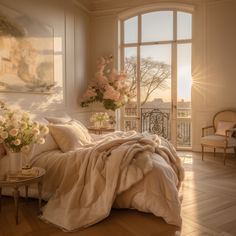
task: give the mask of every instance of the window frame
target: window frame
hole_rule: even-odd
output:
[[[130,47],[136,47],[137,53],[137,67],[140,68],[140,50],[141,46],[150,45],[154,45],[171,44],[171,51],[172,56],[171,63],[172,85],[171,83],[172,113],[172,119],[173,117],[177,120],[177,94],[177,89],[173,89],[174,87],[177,88],[177,50],[178,44],[182,44],[189,43],[193,46],[193,34],[194,12],[194,5],[179,4],[161,3],[157,3],[159,4],[154,4],[143,7],[138,7],[124,12],[119,15],[119,38],[118,59],[119,57],[118,64],[119,67],[122,71],[124,68],[124,60],[125,48]],[[153,12],[158,12],[161,11],[173,11],[173,40],[159,41],[142,42],[142,15]],[[191,14],[192,18],[192,26],[191,39],[177,39],[177,12],[182,12]],[[129,19],[137,16],[138,20],[138,34],[136,43],[125,43],[124,30],[124,22]],[[140,120],[141,115],[140,98],[140,92],[138,89],[137,94],[137,107],[138,113],[137,117],[128,117],[132,119]],[[177,141],[177,121],[176,121],[174,126],[171,128],[172,138],[172,142],[176,147]],[[120,128],[124,129],[125,120],[123,115],[119,114],[120,122]],[[140,87],[140,71],[138,71],[137,76],[137,87]],[[140,122],[138,122],[138,130],[140,130]],[[176,102],[173,105],[173,99]],[[120,112],[124,113],[124,109]]]

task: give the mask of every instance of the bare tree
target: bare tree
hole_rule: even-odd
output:
[[[144,105],[148,100],[148,99],[153,92],[157,89],[167,89],[168,85],[166,80],[170,78],[171,72],[171,70],[170,65],[166,64],[165,63],[153,60],[153,58],[149,57],[145,58],[141,58],[140,61],[140,86],[142,93],[142,98],[141,105]],[[125,60],[125,72],[127,73],[130,83],[130,91],[133,95],[133,97],[137,96],[137,58],[135,57],[126,57]]]

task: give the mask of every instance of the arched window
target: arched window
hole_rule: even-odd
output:
[[[164,6],[164,9],[153,10],[134,12],[132,16],[122,15],[120,19],[120,56],[121,68],[125,70],[128,75],[130,86],[130,91],[133,95],[132,100],[122,109],[121,116],[121,129],[128,130],[147,131],[159,134],[171,140],[174,145],[178,147],[191,147],[191,66],[192,36],[192,8],[188,11],[176,8],[172,9]]]

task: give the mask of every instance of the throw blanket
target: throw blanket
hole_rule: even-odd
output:
[[[183,178],[183,171],[180,160],[172,147],[167,142],[166,146],[160,146],[161,140],[155,135],[145,134],[141,134],[134,132],[116,132],[111,135],[104,136],[96,141],[94,145],[81,148],[69,153],[65,163],[65,170],[63,178],[58,188],[53,196],[49,200],[43,211],[42,219],[52,223],[62,228],[67,231],[71,231],[94,224],[107,217],[109,214],[116,196],[129,189],[129,188],[143,179],[145,175],[151,171],[153,166],[152,157],[153,153],[160,153],[173,168],[179,178],[180,183]]]

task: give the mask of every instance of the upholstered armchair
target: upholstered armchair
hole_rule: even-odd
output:
[[[224,164],[225,166],[226,158],[226,153],[227,149],[231,149],[234,148],[235,156],[236,154],[236,127],[235,129],[236,123],[236,111],[229,110],[225,110],[219,112],[214,115],[213,120],[213,124],[209,126],[205,127],[202,128],[202,136],[201,140],[202,154],[202,161],[204,158],[204,149],[205,147],[209,147],[214,149],[214,155],[215,157],[216,149],[223,149],[224,155]]]

